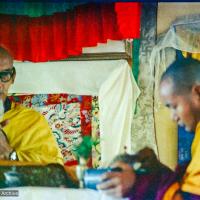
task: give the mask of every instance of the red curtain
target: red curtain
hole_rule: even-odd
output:
[[[24,16],[8,15],[0,15],[0,45],[8,49],[12,54],[16,60],[38,62],[64,59],[72,55],[81,55],[83,46],[84,47],[96,46],[98,42],[106,42],[107,39],[118,40],[129,38],[139,38],[140,20],[140,3],[117,3],[113,4],[91,4],[79,6],[72,11],[64,13],[58,13],[51,16],[45,16],[37,18],[32,18]]]
[[[138,3],[129,3],[131,2],[122,3],[118,2],[120,3],[115,3],[115,8],[117,19],[117,20],[119,31],[125,38],[138,38],[140,34],[140,19],[141,11],[140,6],[142,6]]]

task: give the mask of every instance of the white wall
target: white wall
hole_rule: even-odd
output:
[[[158,34],[159,34],[167,30],[172,22],[177,18],[175,17],[186,15],[199,13],[200,15],[200,2],[198,3],[194,3],[189,2],[181,3],[174,2],[172,3],[159,3],[158,6],[158,11],[157,26],[157,30]]]

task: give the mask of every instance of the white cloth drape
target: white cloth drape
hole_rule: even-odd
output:
[[[126,146],[129,153],[131,149],[131,124],[133,116],[133,112],[135,104],[140,92],[133,77],[129,66],[126,60],[112,60],[110,61],[66,61],[42,63],[32,63],[26,62],[22,63],[18,62],[14,63],[17,74],[15,82],[10,91],[10,93],[40,94],[59,93],[64,93],[80,95],[98,95],[99,99],[100,124],[101,152],[101,165],[105,166],[110,163],[113,157],[123,151],[123,147]]]

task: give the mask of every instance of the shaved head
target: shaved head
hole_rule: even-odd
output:
[[[181,60],[177,60],[170,65],[166,70],[162,76],[161,79],[160,83],[162,83],[164,81],[170,81],[172,85],[173,93],[178,94],[185,94],[189,92],[195,84],[199,85],[200,83],[200,62],[191,58],[182,58]]]
[[[6,65],[12,67],[13,65],[13,59],[9,52],[5,49],[2,47],[0,47],[0,66],[2,66]]]
[[[162,76],[160,84],[160,94],[161,100],[171,111],[171,115],[173,120],[177,122],[180,126],[184,126],[187,131],[195,131],[196,127],[200,120],[200,62],[191,58],[186,58],[179,60],[177,60],[170,65],[167,69]]]
[[[13,59],[9,52],[5,49],[2,47],[0,47],[0,100],[1,98],[4,102],[7,96],[8,92],[8,91],[12,83],[13,84],[14,82],[16,73],[15,72],[15,68],[13,66]]]

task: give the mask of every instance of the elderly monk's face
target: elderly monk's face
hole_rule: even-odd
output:
[[[13,68],[13,61],[8,58],[1,55],[0,56],[0,100],[1,98],[4,102],[8,93],[8,91],[11,85],[14,81],[15,78],[15,74]]]
[[[184,126],[187,131],[195,131],[197,124],[200,120],[200,96],[193,91],[192,91],[187,94],[174,94],[173,88],[173,84],[171,80],[168,79],[163,81],[160,85],[160,96],[162,101],[171,111],[171,116],[173,120],[177,122],[180,126]]]

